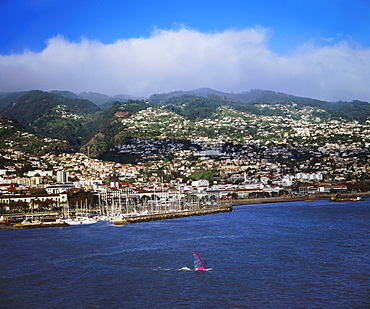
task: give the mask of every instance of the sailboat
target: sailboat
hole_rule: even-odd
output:
[[[198,271],[205,271],[212,270],[212,268],[206,268],[202,260],[196,251],[193,251],[194,268],[194,270]]]
[[[67,219],[63,221],[69,225],[73,225],[88,224],[92,224],[97,223],[97,220],[95,218],[91,218],[86,216],[78,216],[72,219]]]
[[[99,222],[94,218],[88,217],[87,215],[81,214],[81,216],[77,216],[74,218],[70,218],[69,215],[69,206],[67,206],[68,210],[68,218],[62,221],[69,225],[74,225],[89,224],[93,224]],[[82,209],[82,206],[81,207]]]
[[[25,216],[27,217],[21,222],[21,224],[26,225],[38,225],[42,223],[39,219],[35,219],[34,216],[34,211],[33,213],[34,207],[34,200],[32,200],[31,214]]]

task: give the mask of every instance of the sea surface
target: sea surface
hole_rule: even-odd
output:
[[[331,203],[327,201],[298,202],[236,206],[233,212],[119,226],[113,226],[104,221],[91,225],[25,230],[0,231],[0,308],[234,308],[370,308],[370,199],[362,202]],[[211,271],[179,270],[184,267],[193,268],[192,250],[197,251]]]

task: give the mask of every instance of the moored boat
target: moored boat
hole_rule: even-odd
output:
[[[37,225],[42,223],[41,221],[33,217],[35,216],[31,215],[26,215],[26,218],[20,223],[23,224],[30,225],[32,224]]]
[[[69,225],[77,225],[88,224],[92,224],[97,223],[97,220],[95,218],[85,217],[75,217],[77,218],[66,219],[62,221],[66,223]]]
[[[358,201],[364,201],[364,199],[360,197],[347,197],[333,196],[332,198],[331,196],[330,202],[341,202]]]

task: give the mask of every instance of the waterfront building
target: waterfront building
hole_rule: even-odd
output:
[[[2,209],[2,213],[8,212],[19,211],[40,210],[44,208],[49,209],[57,207],[63,207],[68,204],[67,193],[63,193],[59,194],[45,194],[17,195],[0,195],[0,202]]]

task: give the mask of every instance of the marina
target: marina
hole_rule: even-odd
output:
[[[166,200],[159,199],[153,200],[145,200],[139,201],[135,198],[126,198],[122,203],[120,198],[115,204],[114,201],[104,207],[100,204],[93,206],[86,203],[81,203],[72,208],[67,204],[63,207],[61,213],[39,212],[32,208],[30,213],[26,214],[12,214],[0,216],[0,229],[22,229],[52,227],[77,226],[97,223],[99,221],[108,221],[116,225],[124,225],[129,223],[133,223],[154,221],[192,216],[197,216],[223,212],[228,212],[232,211],[232,200],[212,197],[199,199],[193,195],[186,199],[177,199],[171,202]]]
[[[54,227],[63,227],[71,225],[78,225],[93,224],[99,221],[108,221],[115,225],[124,225],[132,223],[146,222],[178,218],[205,215],[233,211],[235,206],[246,205],[276,203],[289,203],[303,201],[310,204],[315,201],[344,202],[355,202],[364,201],[369,195],[369,193],[358,193],[355,198],[352,194],[332,195],[285,196],[270,198],[255,198],[231,200],[232,199],[216,199],[199,201],[179,201],[171,203],[159,200],[145,201],[143,204],[133,203],[127,199],[125,204],[113,204],[109,207],[103,207],[100,205],[94,207],[76,208],[72,209],[65,207],[61,213],[53,213],[13,214],[0,216],[0,230],[9,229],[24,229]]]
[[[25,229],[44,228],[59,227],[63,227],[68,226],[68,224],[60,220],[60,214],[56,213],[43,213],[41,214],[35,214],[29,215],[19,214],[11,216],[0,216],[0,230],[17,229]]]

